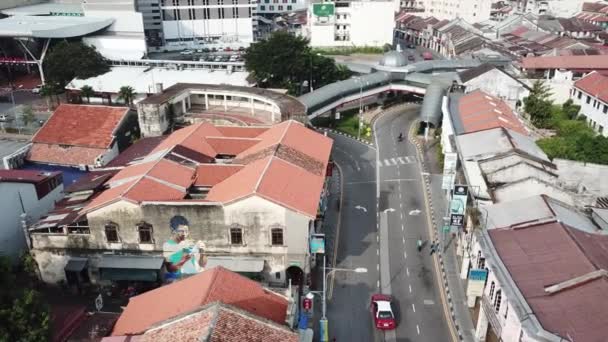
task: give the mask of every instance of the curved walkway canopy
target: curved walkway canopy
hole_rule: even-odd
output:
[[[51,39],[54,38],[67,38],[78,37],[90,34],[110,26],[115,20],[111,18],[87,17],[46,16],[45,16],[13,16],[0,20],[0,37],[35,38]]]
[[[459,70],[473,68],[485,63],[504,64],[505,60],[490,61],[475,59],[465,59],[463,60],[444,60],[422,61],[402,66],[395,67],[378,65],[373,68],[372,73],[359,76],[327,85],[309,93],[303,95],[298,98],[306,107],[309,118],[313,118],[339,106],[346,101],[350,101],[354,98],[365,97],[389,90],[407,90],[425,94],[421,114],[421,120],[437,127],[441,117],[441,107],[443,96],[452,83],[457,78],[455,72]]]

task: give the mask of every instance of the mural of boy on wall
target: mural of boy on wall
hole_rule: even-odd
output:
[[[204,252],[205,248],[205,244],[201,241],[195,241],[189,238],[189,222],[184,216],[176,215],[170,219],[171,238],[163,244],[163,255],[165,259],[167,272],[165,276],[166,280],[170,282],[174,281],[185,275],[191,275],[201,272],[206,264],[207,260],[206,256]]]

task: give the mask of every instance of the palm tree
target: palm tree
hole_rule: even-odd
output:
[[[128,104],[130,107],[132,104],[132,102],[136,93],[135,93],[134,89],[130,86],[122,86],[119,91],[118,94],[118,98],[124,100],[125,104]]]
[[[54,98],[55,97],[58,104],[59,100],[57,96],[59,93],[59,88],[57,84],[52,82],[46,82],[40,89],[40,95],[45,98],[47,103],[47,107],[48,107],[50,111],[55,104],[54,101],[53,102]]]
[[[86,97],[87,99],[87,101],[90,105],[90,97],[94,95],[95,93],[92,87],[88,85],[85,85],[80,88],[80,96],[82,97]]]

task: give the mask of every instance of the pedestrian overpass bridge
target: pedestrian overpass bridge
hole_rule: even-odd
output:
[[[422,61],[409,64],[404,54],[397,51],[392,51],[385,54],[380,64],[371,68],[370,73],[330,84],[299,97],[298,100],[306,106],[308,118],[312,119],[327,112],[332,112],[343,104],[390,91],[406,92],[424,95],[421,111],[421,120],[436,127],[440,122],[442,100],[449,87],[458,79],[457,72],[488,63],[499,66],[510,62],[503,59],[475,59]]]

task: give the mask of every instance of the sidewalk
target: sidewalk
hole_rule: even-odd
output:
[[[328,267],[332,267],[334,260],[334,251],[336,238],[338,219],[340,212],[340,198],[341,194],[340,183],[341,175],[338,168],[334,167],[332,176],[328,187],[330,192],[328,198],[327,208],[320,232],[325,234],[325,256]],[[322,316],[322,298],[320,293],[314,296],[313,315],[309,322],[309,328],[313,328],[314,334],[313,341],[320,341],[319,330],[319,321]],[[311,270],[311,285],[310,290],[315,291],[323,291],[323,255],[319,255],[316,264],[315,268]],[[331,338],[332,323],[331,320],[328,324]],[[330,312],[330,304],[327,302],[327,311]]]
[[[460,266],[456,256],[457,240],[450,235],[441,233],[444,218],[448,205],[444,190],[441,188],[442,184],[442,171],[438,164],[436,150],[439,145],[437,141],[433,139],[429,139],[429,141],[421,145],[423,150],[424,160],[427,171],[431,174],[430,181],[430,186],[431,194],[430,198],[434,224],[443,248],[443,253],[438,256],[443,269],[442,271],[443,279],[446,290],[447,298],[453,321],[461,341],[471,342],[475,341],[475,329],[467,303],[465,288],[465,282],[460,279]]]

